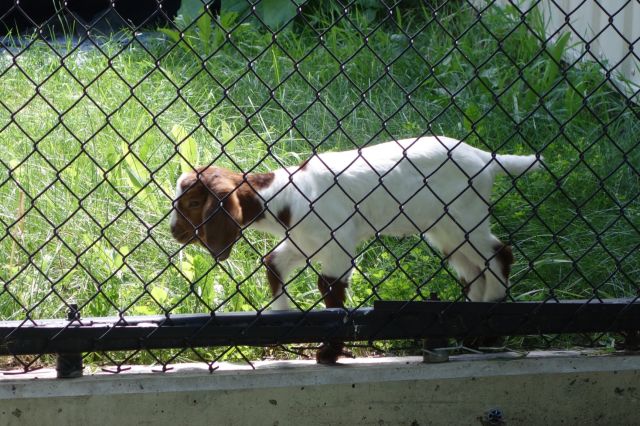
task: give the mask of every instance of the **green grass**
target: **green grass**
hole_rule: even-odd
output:
[[[40,40],[15,57],[3,52],[0,58],[0,198],[4,203],[0,215],[0,319],[63,318],[67,303],[78,302],[84,316],[184,313],[259,309],[270,300],[260,259],[276,242],[271,237],[249,231],[226,263],[216,266],[202,249],[192,246],[179,251],[167,228],[175,179],[188,163],[215,164],[246,171],[263,171],[300,162],[313,151],[332,151],[429,133],[461,138],[475,146],[507,153],[542,152],[547,169],[515,181],[500,177],[494,192],[495,233],[513,243],[516,259],[512,276],[512,296],[517,300],[634,296],[640,270],[639,242],[640,214],[639,187],[638,110],[616,92],[597,65],[581,62],[564,69],[557,65],[567,47],[565,37],[543,47],[509,10],[490,9],[479,24],[468,6],[442,12],[439,21],[420,28],[432,17],[424,9],[401,14],[369,35],[365,46],[362,35],[378,25],[369,15],[351,11],[348,21],[336,14],[309,18],[316,30],[325,30],[322,45],[311,27],[296,22],[278,34],[277,43],[254,23],[233,24],[233,16],[224,17],[234,44],[226,42],[217,29],[203,43],[159,41],[144,48],[137,43],[123,48],[113,41],[91,50],[73,49],[61,56]],[[421,299],[436,291],[445,299],[459,299],[459,286],[428,247],[414,239],[386,239],[364,246],[348,300],[349,307],[370,306],[375,299]],[[287,287],[304,309],[318,301],[314,272],[306,270]]]

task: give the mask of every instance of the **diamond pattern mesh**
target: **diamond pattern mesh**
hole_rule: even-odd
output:
[[[4,342],[12,342],[24,328],[37,329],[50,319],[65,319],[70,309],[79,313],[68,326],[91,323],[87,318],[112,318],[111,326],[93,340],[95,344],[134,323],[131,318],[153,315],[160,329],[179,314],[247,312],[267,313],[271,298],[262,260],[281,240],[250,229],[244,229],[229,261],[217,262],[202,248],[178,244],[168,231],[176,178],[200,165],[216,165],[247,174],[297,165],[314,154],[365,147],[394,139],[445,134],[492,153],[544,155],[544,168],[535,174],[498,178],[490,201],[492,231],[512,247],[515,258],[506,303],[528,301],[543,304],[578,298],[590,303],[626,297],[630,307],[638,295],[640,221],[637,87],[619,73],[637,65],[636,41],[623,30],[623,15],[638,4],[630,1],[615,10],[601,2],[594,2],[609,19],[603,30],[585,36],[576,25],[584,9],[583,2],[573,10],[554,5],[550,13],[564,23],[552,32],[539,2],[399,1],[284,2],[272,1],[183,4],[159,1],[134,19],[115,4],[86,17],[65,3],[44,18],[14,2],[0,17],[7,27],[17,22],[36,31],[6,31],[0,42],[0,196],[4,203],[0,218],[0,317],[5,325]],[[379,236],[358,246],[346,307],[351,314],[382,301],[449,301],[455,307],[466,302],[463,287],[448,263],[451,254],[436,250],[416,235],[402,238]],[[140,339],[138,349],[116,352],[97,349],[84,357],[119,372],[129,363],[155,363],[164,371],[173,363],[189,360],[206,362],[212,370],[219,361],[309,355],[304,338],[298,346],[280,335],[251,347],[233,343],[201,347],[198,330],[182,336],[182,349],[162,349],[148,343],[158,331],[155,327]],[[324,309],[322,294],[315,286],[322,267],[309,260],[286,280],[284,291],[302,314]],[[509,338],[505,343],[515,348],[607,344],[612,340],[605,327],[596,335],[551,335]],[[407,350],[413,342],[370,339],[366,345],[353,344],[356,355]],[[28,370],[49,362],[45,351],[26,354],[7,349],[6,364]],[[608,61],[597,51],[615,47],[598,44],[605,34],[627,49],[618,61]],[[65,327],[47,340],[65,339]]]

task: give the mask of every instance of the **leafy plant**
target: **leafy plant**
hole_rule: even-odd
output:
[[[169,40],[176,44],[187,53],[193,53],[199,55],[209,55],[216,51],[223,43],[227,29],[231,27],[239,15],[234,12],[226,12],[220,16],[219,21],[215,21],[212,17],[211,12],[205,9],[201,9],[199,14],[194,17],[192,21],[186,20],[178,24],[181,29],[163,28],[158,28],[158,30],[167,36]]]
[[[194,137],[187,134],[187,133],[183,126],[175,125],[172,128],[171,133],[175,141],[179,144],[179,148],[181,169],[183,173],[191,171],[197,166],[199,165],[199,156],[197,143]]]

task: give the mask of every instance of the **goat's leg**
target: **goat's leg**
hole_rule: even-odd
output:
[[[318,287],[322,295],[326,308],[344,308],[344,304],[346,296],[346,290],[348,283],[339,278],[331,277],[324,275],[320,275],[318,279]],[[344,342],[336,339],[324,343],[316,353],[316,359],[318,363],[325,364],[334,364],[340,356],[344,354]]]
[[[476,233],[471,235],[468,241],[460,249],[464,256],[477,266],[483,273],[485,280],[484,288],[480,288],[474,289],[474,285],[470,287],[468,298],[473,301],[481,301],[488,302],[499,301],[505,298],[509,284],[509,277],[510,269],[513,258],[510,247],[501,242],[496,237],[491,234],[483,235]]]
[[[471,260],[466,256],[463,249],[464,241],[464,236],[460,231],[458,225],[447,221],[443,221],[438,227],[434,227],[429,232],[422,235],[432,247],[440,251],[444,256],[449,264],[454,270],[463,288],[463,292],[468,300],[473,301],[482,301],[486,284],[482,266]]]
[[[481,256],[478,252],[478,261],[483,263],[478,267],[483,267],[484,285],[476,288],[472,285],[467,296],[471,301],[490,302],[499,302],[505,298],[509,284],[509,274],[513,260],[513,256],[510,248],[492,235],[488,243],[482,246],[476,241],[475,247],[478,248],[482,247],[484,251]],[[505,338],[497,336],[477,336],[479,337],[467,338],[462,341],[464,346],[477,349],[503,347]],[[469,250],[474,250],[474,248],[469,248]]]
[[[352,272],[352,255],[348,253],[350,248],[339,246],[325,252],[325,258],[321,259],[322,267],[322,273],[318,279],[318,287],[324,301],[326,308],[345,308],[346,291]],[[318,363],[325,364],[334,364],[341,355],[345,355],[344,346],[344,341],[337,339],[333,339],[323,343],[316,353],[316,359]]]
[[[460,232],[460,228],[451,226],[444,232],[433,231],[428,235],[430,243],[443,252],[448,254],[448,262],[454,269],[463,286],[467,299],[473,302],[489,302],[498,301],[504,298],[508,287],[509,268],[512,261],[509,247],[504,245],[494,236],[490,232],[488,227],[481,226],[469,235],[467,240]],[[493,347],[501,346],[502,338],[494,336],[480,336],[463,339],[463,345],[470,348]]]
[[[267,278],[272,292],[273,300],[270,305],[273,310],[288,310],[291,308],[289,299],[285,292],[285,288],[287,283],[287,278],[293,270],[304,262],[305,257],[293,244],[288,241],[284,241],[268,254],[264,257],[263,262],[266,268]]]
[[[490,262],[490,267],[486,274],[487,285],[485,290],[484,297],[484,301],[496,301],[505,299],[509,285],[509,277],[514,259],[511,247],[503,243],[494,237],[496,241],[493,247],[493,256]]]
[[[469,301],[481,301],[484,294],[486,285],[484,274],[481,269],[467,258],[461,251],[457,250],[449,254],[448,261],[449,265],[454,269],[459,280],[463,287],[463,292]]]
[[[319,275],[318,282],[318,286],[324,301],[326,308],[344,308],[344,302],[346,298],[346,289],[348,286],[347,282],[341,279],[324,275]]]
[[[502,243],[494,236],[489,233],[489,238],[470,238],[470,244],[466,246],[466,255],[474,259],[477,266],[482,269],[483,285],[477,287],[471,285],[467,296],[470,301],[498,302],[505,298],[509,285],[509,274],[513,258],[510,247]],[[463,340],[464,346],[478,349],[484,347],[497,347],[502,346],[503,338],[496,336],[481,336],[473,338],[467,338]]]

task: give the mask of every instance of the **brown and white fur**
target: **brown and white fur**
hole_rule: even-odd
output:
[[[384,143],[356,150],[315,155],[301,165],[259,174],[242,174],[212,166],[199,168],[179,176],[171,219],[171,233],[181,243],[200,242],[219,261],[226,260],[244,228],[251,227],[279,236],[283,239],[265,259],[268,279],[274,299],[272,309],[289,309],[289,297],[283,289],[292,270],[310,261],[320,263],[322,268],[318,286],[327,308],[343,307],[358,244],[377,235],[420,235],[444,255],[463,285],[470,301],[493,301],[503,299],[506,294],[512,257],[511,249],[491,233],[489,221],[490,196],[495,176],[505,172],[516,176],[539,167],[537,156],[494,155],[447,137],[423,137]],[[343,342],[327,342],[319,351],[317,356],[318,362],[333,363],[342,352]]]

